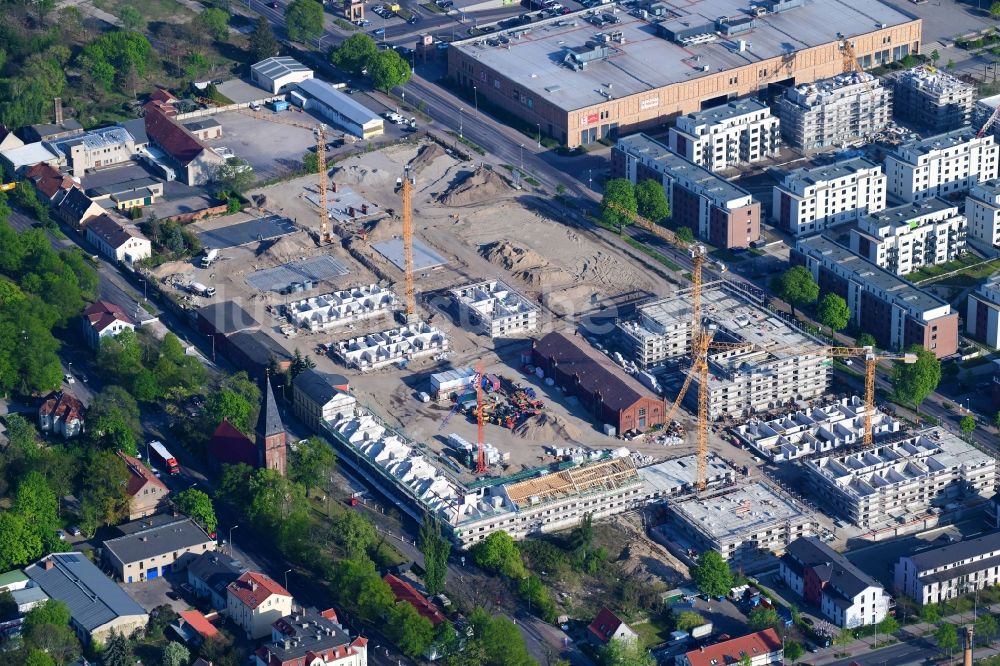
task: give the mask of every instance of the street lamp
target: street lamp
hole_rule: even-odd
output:
[[[230,556],[234,556],[234,549],[233,545],[232,534],[235,529],[238,529],[239,525],[238,524],[233,526],[229,530],[229,542]]]
[[[463,138],[463,122],[464,114],[463,116],[464,108],[462,107],[459,108],[460,124],[459,131],[460,139]]]
[[[541,139],[540,123],[536,123],[537,131],[538,129],[537,148],[541,148],[540,138]]]
[[[143,302],[147,302],[147,283],[146,279],[142,278],[139,278],[139,280],[143,285],[144,289]]]
[[[212,344],[212,356],[213,364],[216,360],[215,343],[215,340],[214,335],[208,335],[207,338],[208,336],[211,340]]]
[[[478,90],[477,86],[473,85],[474,94],[475,110],[476,116],[478,119],[478,95],[477,90]]]
[[[520,145],[520,169],[523,175],[524,171],[523,160],[523,153],[524,145],[522,142]]]
[[[284,572],[284,577],[285,587],[286,591],[288,587],[288,573],[294,570],[290,568]]]

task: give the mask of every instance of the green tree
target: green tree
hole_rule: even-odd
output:
[[[663,187],[656,179],[646,179],[638,184],[635,188],[635,194],[638,214],[654,222],[660,222],[670,216],[671,212]]]
[[[50,656],[58,666],[64,666],[77,658],[81,653],[81,646],[73,630],[68,626],[64,625],[44,624],[32,628],[24,632],[24,644],[31,650],[39,650]]]
[[[388,93],[391,89],[404,84],[410,79],[412,74],[410,66],[400,55],[396,50],[390,49],[377,52],[368,63],[368,70],[373,86]]]
[[[1000,1],[993,3],[990,7],[989,12],[992,18],[996,19],[1000,18]]]
[[[796,305],[800,307],[815,302],[819,294],[819,286],[814,280],[809,270],[801,266],[794,266],[775,278],[772,284],[772,290],[782,299],[791,305],[793,317]]]
[[[674,623],[677,631],[689,631],[693,628],[705,624],[705,617],[694,611],[683,611],[678,614]]]
[[[733,585],[733,577],[728,565],[719,553],[713,550],[707,550],[700,555],[695,566],[691,570],[691,575],[700,592],[714,596],[720,596],[728,594]]]
[[[832,293],[826,293],[819,301],[817,308],[817,318],[820,324],[827,326],[833,331],[839,331],[845,329],[850,320],[850,311],[846,301],[839,295]]]
[[[217,186],[223,190],[240,194],[253,185],[255,179],[252,168],[247,161],[235,156],[229,158],[216,169],[213,179]],[[315,4],[313,0],[296,0],[296,2],[307,2]]]
[[[139,407],[132,395],[119,386],[112,385],[106,387],[96,395],[88,412],[86,437],[91,443],[113,451],[119,450],[134,456],[137,452],[137,436],[141,431],[139,420]]]
[[[941,57],[939,52],[936,48],[931,52],[930,57],[932,61],[935,65],[940,58]]]
[[[633,223],[635,214],[639,211],[635,188],[629,180],[621,178],[606,180],[601,205],[601,214],[603,221],[607,224],[617,227],[621,230],[626,226]]]
[[[304,442],[299,443],[296,449],[292,452],[289,473],[292,480],[303,485],[308,496],[311,489],[325,485],[336,463],[336,456],[331,446],[324,440],[316,436],[312,436]]]
[[[117,523],[128,515],[129,499],[127,493],[127,487],[129,475],[125,462],[113,452],[99,449],[90,450],[81,477],[82,481],[80,493],[81,513],[80,528],[85,534],[92,535],[98,527]]]
[[[874,349],[877,345],[877,341],[873,335],[869,333],[863,333],[857,337],[856,341],[856,345],[860,347],[865,347],[869,346]]]
[[[44,475],[38,471],[32,470],[23,477],[18,485],[12,508],[13,513],[23,518],[31,529],[35,531],[41,541],[51,549],[56,541],[55,531],[58,526],[58,500]]]
[[[233,390],[224,388],[209,395],[206,404],[206,413],[211,423],[218,424],[224,419],[229,421],[232,425],[245,434],[251,434],[254,426],[252,418],[253,408],[250,402],[243,396]]]
[[[126,329],[112,337],[105,337],[101,339],[97,357],[98,370],[111,378],[125,383],[142,369],[142,359],[143,351],[135,331]]]
[[[895,634],[899,630],[900,624],[893,615],[886,615],[882,621],[878,623],[877,628],[879,633],[887,635],[887,636]]]
[[[481,608],[476,607],[469,616],[469,622],[478,645],[473,645],[471,650],[467,650],[475,660],[466,663],[470,666],[481,664],[488,666],[537,666],[537,662],[529,656],[523,637],[515,624],[507,618],[502,616],[492,617]]]
[[[998,624],[995,616],[988,612],[980,615],[976,618],[974,625],[974,635],[986,645],[990,644],[995,640],[998,630]]]
[[[364,33],[355,33],[339,45],[330,50],[330,61],[335,67],[355,76],[360,75],[369,65],[378,52],[377,46],[373,38]]]
[[[948,653],[950,657],[953,652],[957,648],[959,643],[957,630],[955,625],[948,623],[940,624],[934,633],[935,641],[941,650]]]
[[[343,547],[349,557],[355,558],[364,556],[367,552],[377,541],[377,532],[373,523],[366,515],[358,512],[348,511],[339,514],[331,520],[330,526],[332,538]]]
[[[691,227],[685,226],[678,226],[675,231],[675,237],[680,241],[684,243],[690,244],[695,241],[695,234]]]
[[[9,590],[5,589],[0,592],[0,622],[4,622],[15,619],[20,615],[16,601]]]
[[[248,48],[251,62],[257,62],[272,57],[277,56],[279,52],[279,45],[273,34],[270,22],[262,16],[257,19],[248,40]]]
[[[30,648],[28,651],[24,661],[24,666],[56,666],[55,662],[51,656],[42,650],[35,648]]]
[[[217,525],[217,520],[212,501],[210,497],[202,491],[194,488],[189,488],[177,494],[174,500],[178,510],[192,518],[203,526],[207,532],[211,533],[215,532]]]
[[[314,0],[294,0],[285,8],[285,18],[286,32],[289,39],[293,41],[302,42],[317,38],[323,34],[324,26],[323,6]]]
[[[512,537],[504,531],[500,530],[491,534],[485,539],[475,544],[471,550],[472,556],[477,565],[491,572],[500,573],[509,578],[518,580],[524,577],[525,572],[523,562]]]
[[[432,644],[434,637],[434,628],[430,620],[420,615],[412,605],[406,602],[397,602],[390,611],[386,628],[388,635],[404,654],[414,658],[424,654]]]
[[[282,476],[276,469],[258,469],[254,473],[249,482],[250,502],[246,509],[247,516],[259,527],[266,529],[274,529],[291,519],[295,513],[305,511],[305,499],[303,487]]]
[[[32,609],[26,614],[23,627],[24,631],[29,631],[34,628],[40,626],[45,625],[68,626],[71,618],[71,614],[68,607],[64,602],[53,599],[50,599]]]
[[[424,567],[425,571],[424,580],[427,592],[432,595],[443,592],[445,588],[448,558],[451,551],[451,541],[442,535],[440,525],[433,517],[426,515],[420,530],[420,545],[424,558]]]
[[[804,655],[805,651],[802,645],[796,641],[792,640],[786,640],[784,644],[784,657],[794,663],[795,663]]]
[[[43,545],[42,538],[32,525],[24,517],[11,512],[2,512],[0,516],[0,567],[5,571],[25,565],[41,556],[43,552]]]
[[[926,350],[919,345],[912,345],[908,352],[916,355],[916,363],[906,363],[902,361],[894,362],[891,375],[894,394],[898,400],[912,405],[915,410],[919,410],[920,405],[927,396],[936,389],[941,379],[941,362],[932,351]]]
[[[223,41],[228,37],[229,31],[228,26],[229,18],[229,13],[223,9],[215,8],[207,8],[197,15],[193,21],[197,28],[211,38],[217,41]]]
[[[102,654],[102,664],[105,666],[132,666],[134,659],[130,643],[127,637],[112,629]]]
[[[975,417],[970,414],[966,414],[960,421],[960,428],[963,433],[968,435],[972,433],[976,428],[976,422]]]
[[[314,151],[307,151],[303,156],[302,160],[303,166],[303,170],[307,173],[319,173],[319,161],[318,154]]]
[[[126,5],[121,8],[118,14],[119,21],[124,29],[130,31],[142,31],[145,27],[145,21],[141,13],[138,9],[130,5]]]
[[[612,640],[599,651],[599,666],[655,666],[656,662],[648,650],[643,647],[639,641],[633,640]]]
[[[1000,411],[998,411],[995,416],[994,418],[994,422],[997,428],[1000,428]]]
[[[216,498],[221,499],[230,505],[242,509],[250,500],[249,484],[254,472],[253,468],[243,462],[235,465],[223,465],[217,492]]]
[[[758,606],[751,611],[747,619],[747,626],[753,631],[760,631],[770,627],[776,627],[782,622],[776,610],[772,608],[766,608],[762,606]]]
[[[921,607],[920,614],[921,619],[925,622],[934,624],[940,621],[941,617],[941,611],[938,604],[926,604]]]
[[[34,457],[38,452],[37,432],[33,423],[19,414],[13,413],[5,417],[8,441],[8,456],[13,450],[26,457]]]
[[[190,651],[183,645],[175,641],[171,641],[164,647],[161,659],[162,666],[187,666],[190,658]]]

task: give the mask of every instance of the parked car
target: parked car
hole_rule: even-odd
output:
[[[73,384],[75,383],[75,379],[71,374],[67,373],[64,375],[64,379],[67,384]]]
[[[380,36],[384,36],[385,34],[385,28],[380,27],[372,31],[372,34],[377,37]]]
[[[60,529],[55,531],[55,533],[57,537],[60,541],[66,541],[67,537],[66,533],[62,530]]]
[[[280,5],[276,2],[274,2],[273,1],[268,3],[268,7],[274,9],[278,9]]]
[[[75,537],[78,537],[82,535],[81,529],[79,527],[74,525],[69,528],[69,532]]]

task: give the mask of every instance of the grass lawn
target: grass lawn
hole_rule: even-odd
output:
[[[443,8],[432,2],[422,3],[421,6],[431,12],[439,14],[444,14],[447,12]]]
[[[148,23],[156,22],[183,23],[195,14],[192,10],[174,0],[145,0],[141,4],[141,13],[144,20]],[[118,16],[122,8],[126,6],[135,6],[134,0],[93,0],[94,6],[112,14]]]
[[[928,266],[903,277],[912,282],[917,282],[955,271],[963,271],[942,280],[942,284],[957,284],[961,286],[968,286],[964,283],[972,283],[987,277],[1000,269],[1000,258],[984,262],[978,257],[970,253],[950,262],[935,266]]]
[[[639,635],[643,645],[647,648],[651,648],[664,642],[669,640],[670,629],[660,619],[655,617],[649,620],[639,623],[635,623],[630,625]]]

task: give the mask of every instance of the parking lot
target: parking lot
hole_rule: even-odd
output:
[[[274,115],[276,123],[260,120],[245,114],[234,112],[219,113],[212,117],[222,125],[222,137],[206,141],[212,148],[225,147],[250,164],[257,180],[267,180],[291,171],[301,168],[303,155],[316,144],[312,130],[283,123],[281,121],[295,122],[307,125],[319,125],[321,121],[308,113],[291,109]],[[272,112],[265,110],[264,116]]]

